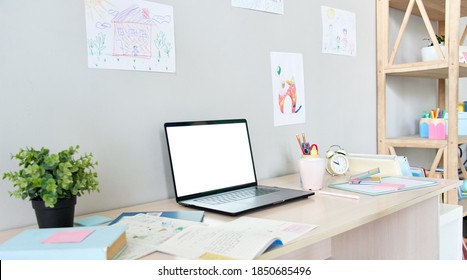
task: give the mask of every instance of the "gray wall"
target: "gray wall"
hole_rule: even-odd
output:
[[[26,146],[39,147],[46,146],[55,152],[79,143],[81,152],[92,152],[99,163],[100,192],[78,198],[77,215],[174,197],[163,130],[163,122],[181,120],[229,118],[247,118],[249,122],[258,178],[266,178],[296,172],[299,155],[295,134],[304,131],[312,141],[318,144],[322,155],[332,144],[339,144],[351,153],[376,153],[376,89],[375,0],[358,1],[285,1],[285,15],[278,15],[231,7],[230,0],[159,0],[155,2],[174,6],[176,65],[177,70],[175,74],[93,69],[87,67],[84,1],[45,0],[41,1],[1,0],[0,8],[0,173],[17,169],[17,162],[9,160],[11,154]],[[307,115],[305,124],[273,127],[272,86],[269,55],[270,51],[303,53]],[[357,22],[357,53],[356,57],[321,54],[321,5],[355,12]],[[0,230],[36,223],[30,202],[8,197],[12,186],[10,182],[2,180],[0,184]]]

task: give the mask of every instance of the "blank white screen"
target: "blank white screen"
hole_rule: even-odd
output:
[[[179,197],[207,191],[255,182],[254,168],[251,154],[246,125],[245,123],[231,123],[229,124],[219,124],[184,126],[167,127],[167,133],[177,193]]]

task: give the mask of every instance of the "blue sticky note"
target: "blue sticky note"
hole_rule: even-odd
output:
[[[75,224],[81,226],[94,226],[99,225],[112,221],[112,219],[107,217],[99,216],[91,216],[89,217],[83,218],[75,221]]]

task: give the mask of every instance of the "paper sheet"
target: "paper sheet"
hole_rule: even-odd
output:
[[[303,68],[303,56],[299,53],[292,53],[270,52],[271,65],[272,91],[274,121],[274,125],[277,126],[305,123],[306,119],[305,100],[304,75]]]
[[[138,214],[140,215],[124,217],[115,225],[127,226],[129,228],[126,230],[127,240],[127,248],[117,259],[136,259],[144,256],[156,251],[157,247],[163,242],[188,227],[195,225],[202,225],[202,223],[184,220],[167,218],[146,214]]]
[[[323,36],[322,43],[322,52],[325,53],[341,55],[355,56],[357,47],[356,44],[356,20],[355,13],[324,6],[321,7]]]
[[[173,10],[172,6],[164,5],[148,1],[137,0],[133,1],[123,0],[85,0],[88,59],[88,68],[113,69],[166,72],[175,73],[175,43]]]
[[[255,10],[279,14],[284,14],[284,0],[232,0],[232,6],[237,7]]]

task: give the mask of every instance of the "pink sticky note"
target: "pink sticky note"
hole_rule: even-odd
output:
[[[77,243],[81,242],[92,233],[96,230],[87,230],[81,229],[83,230],[66,230],[55,232],[54,234],[42,241],[42,243]]]
[[[381,183],[374,186],[374,189],[381,190],[398,190],[404,188],[405,186],[404,184],[390,183]]]

